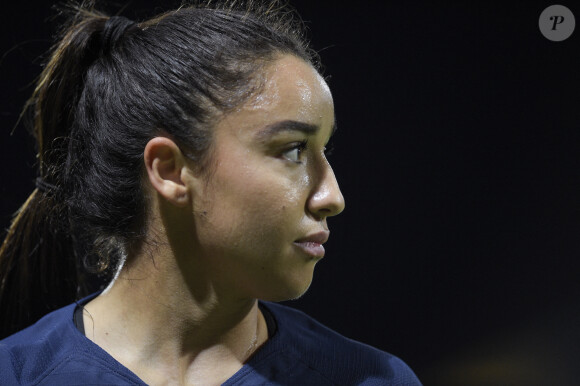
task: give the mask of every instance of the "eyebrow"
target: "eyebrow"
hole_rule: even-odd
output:
[[[320,130],[319,126],[310,124],[303,122],[291,120],[283,120],[272,124],[267,126],[258,132],[255,136],[260,140],[264,140],[270,137],[278,134],[284,132],[289,132],[296,131],[301,132],[305,134],[310,135],[316,134]],[[331,131],[331,137],[337,129],[336,120]]]

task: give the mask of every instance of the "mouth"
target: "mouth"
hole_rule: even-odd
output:
[[[322,231],[320,232],[314,233],[307,236],[298,240],[294,241],[294,245],[301,249],[304,252],[312,257],[321,258],[325,255],[325,250],[323,244],[328,240],[329,236],[329,231]]]

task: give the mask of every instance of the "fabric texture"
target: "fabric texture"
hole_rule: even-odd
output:
[[[260,307],[271,315],[276,325],[275,331],[270,338],[239,371],[223,385],[390,385],[412,386],[421,384],[411,369],[399,358],[364,344],[346,338],[324,326],[302,312],[280,304],[260,302]],[[74,325],[73,316],[77,304],[72,304],[47,315],[32,326],[0,341],[0,384],[5,385],[145,385],[142,380],[82,334]]]

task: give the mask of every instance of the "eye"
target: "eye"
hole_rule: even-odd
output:
[[[283,156],[290,161],[294,162],[295,163],[302,163],[301,158],[301,156],[306,147],[307,143],[308,142],[304,141],[299,143],[295,144],[290,148],[285,151],[284,150]]]

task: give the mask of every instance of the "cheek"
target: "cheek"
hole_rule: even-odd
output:
[[[258,245],[270,245],[288,237],[295,235],[304,213],[305,200],[303,196],[304,188],[302,181],[290,178],[271,168],[257,166],[257,163],[245,165],[235,161],[230,163],[221,163],[213,177],[206,195],[205,205],[206,219],[210,226],[224,242],[235,243],[252,243]]]

